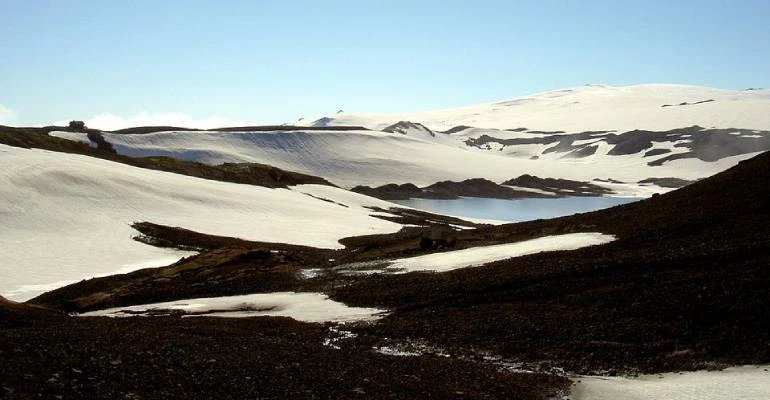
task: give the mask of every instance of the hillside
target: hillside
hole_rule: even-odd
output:
[[[476,178],[483,178],[499,183],[524,174],[547,178],[558,178],[605,185],[592,180],[609,178],[628,183],[626,190],[640,189],[639,181],[651,178],[674,178],[686,180],[697,180],[714,174],[760,151],[770,148],[770,136],[765,132],[738,130],[705,130],[693,128],[684,131],[635,133],[545,134],[503,132],[502,139],[492,137],[497,133],[486,132],[474,140],[473,130],[449,136],[442,134],[434,139],[397,133],[370,131],[252,131],[242,132],[180,131],[160,132],[141,135],[103,134],[104,139],[120,154],[131,157],[161,156],[215,166],[227,163],[258,163],[322,177],[347,188],[360,185],[375,186],[410,183],[424,187],[445,180],[459,181]],[[54,132],[51,134],[88,142],[87,138]],[[507,149],[512,152],[501,151],[491,145],[493,141]],[[593,149],[590,153],[581,153],[587,148]]]
[[[128,157],[117,154],[109,143],[105,141],[102,131],[92,130],[66,130],[62,127],[28,128],[15,128],[0,125],[0,144],[23,148],[33,148],[68,153],[85,155],[143,168],[170,172],[207,179],[269,187],[284,187],[301,184],[315,184],[332,185],[327,181],[318,177],[279,169],[272,166],[254,163],[234,163],[211,166],[191,161],[180,160],[166,157]],[[82,142],[78,140],[73,141],[50,135],[51,132],[58,132],[66,138],[83,138]],[[135,128],[140,131],[158,129],[163,129],[156,127]]]
[[[383,342],[410,348],[409,343],[423,340],[461,352],[471,348],[523,361],[556,365],[579,371],[643,370],[648,371],[701,368],[713,363],[765,363],[770,361],[767,330],[770,300],[765,288],[770,282],[770,215],[767,211],[770,194],[766,171],[770,168],[770,153],[764,153],[727,171],[674,192],[606,210],[549,221],[481,228],[477,235],[487,237],[516,232],[540,232],[552,225],[617,234],[618,240],[607,245],[566,252],[534,255],[494,263],[481,268],[458,270],[442,274],[379,275],[337,290],[335,297],[350,304],[384,307],[398,310],[367,332],[389,338]]]
[[[27,324],[31,321],[44,320],[55,320],[64,318],[63,313],[37,306],[14,302],[0,296],[0,329],[8,327],[14,327]]]
[[[398,231],[402,225],[369,216],[371,211],[365,207],[390,207],[388,203],[324,185],[300,185],[287,189],[222,182],[141,168],[83,155],[7,146],[0,144],[0,214],[3,222],[0,226],[0,274],[0,293],[14,300],[25,300],[45,291],[88,277],[126,272],[142,268],[170,264],[193,252],[153,247],[133,240],[139,233],[130,226],[134,222],[146,221],[187,228],[205,233],[268,242],[281,242],[330,248],[342,247],[337,240],[347,236]]]
[[[89,281],[52,292],[34,300],[54,307],[95,306],[94,299],[109,307],[117,299],[125,306],[153,298],[166,300],[185,298],[184,285],[203,296],[242,294],[241,278],[230,280],[223,275],[260,277],[250,288],[325,291],[348,305],[391,309],[391,313],[374,325],[353,330],[366,338],[366,346],[383,346],[408,351],[447,352],[472,358],[494,355],[535,368],[554,366],[577,372],[650,372],[703,368],[711,365],[768,363],[770,355],[765,345],[770,338],[766,329],[770,300],[765,289],[770,282],[770,216],[767,211],[770,188],[765,172],[770,168],[770,153],[765,153],[724,172],[668,194],[606,210],[555,219],[461,230],[454,233],[454,247],[432,249],[421,246],[427,231],[415,228],[388,235],[374,235],[344,239],[346,248],[323,253],[308,249],[282,249],[282,256],[243,257],[243,252],[222,249],[172,267],[187,274],[162,274],[163,269],[129,277]],[[618,239],[608,244],[581,249],[528,255],[473,268],[462,268],[442,273],[380,274],[346,275],[345,267],[363,262],[379,262],[428,253],[507,243],[572,232],[599,232],[613,235]],[[313,278],[299,278],[291,271],[298,266],[318,270]],[[144,295],[131,299],[131,290],[140,290]],[[218,267],[207,266],[207,260],[216,260]]]
[[[0,294],[1,393],[9,397],[189,397],[220,390],[238,397],[384,397],[394,393],[403,398],[447,397],[544,399],[565,391],[569,384],[565,373],[616,375],[770,364],[770,268],[770,151],[770,128],[766,124],[767,91],[734,92],[679,86],[646,86],[625,88],[589,87],[548,93],[441,114],[355,117],[340,114],[323,120],[324,127],[240,127],[203,131],[146,126],[122,132],[0,127]],[[542,195],[668,192],[642,201],[595,212],[515,224],[485,225],[404,208],[330,185],[326,178],[346,187],[356,184],[386,185],[360,191],[385,197],[519,196],[524,192]],[[342,325],[344,311],[306,323],[268,315],[295,316],[284,312],[314,313],[315,304],[270,300],[273,296],[319,298],[342,309],[369,310],[366,319]],[[74,317],[62,313],[87,311],[126,318]],[[618,104],[610,119],[599,107]],[[539,126],[534,119],[545,115],[558,116]],[[365,128],[335,127],[335,123],[354,124]],[[252,318],[211,319],[210,315]]]
[[[625,87],[589,86],[542,93],[522,98],[456,109],[407,114],[336,114],[308,127],[286,126],[240,127],[201,131],[156,127],[102,133],[104,140],[119,154],[131,157],[161,156],[213,166],[229,163],[258,163],[325,178],[343,187],[413,184],[422,187],[440,182],[483,178],[499,184],[524,173],[546,179],[563,179],[599,185],[623,195],[641,195],[669,190],[654,183],[662,180],[694,181],[710,176],[760,152],[770,150],[770,90],[730,91],[679,85],[640,85]],[[54,131],[53,135],[91,144],[86,134]],[[621,186],[605,184],[608,179],[624,182]]]
[[[349,125],[360,126],[378,130],[400,121],[410,121],[421,124],[434,131],[445,131],[461,126],[500,130],[510,130],[519,129],[550,132],[558,131],[572,133],[594,131],[630,131],[635,129],[661,131],[697,125],[705,127],[770,130],[770,117],[764,112],[770,102],[770,90],[726,90],[697,86],[662,84],[645,84],[617,87],[602,85],[588,85],[545,92],[517,98],[458,108],[424,112],[402,113],[344,113],[321,119],[313,124],[321,126]]]
[[[766,288],[770,282],[770,216],[767,212],[770,187],[765,173],[770,167],[770,153],[765,153],[712,177],[645,201],[596,212],[557,219],[456,231],[455,248],[466,248],[570,232],[602,232],[617,236],[612,243],[576,250],[533,254],[477,267],[436,273],[337,275],[335,266],[452,249],[420,249],[426,230],[414,227],[396,233],[345,238],[345,249],[327,250],[283,245],[238,242],[242,249],[221,247],[235,245],[235,240],[188,233],[179,236],[209,243],[207,252],[171,267],[82,282],[45,295],[48,304],[68,305],[75,295],[98,301],[105,286],[137,291],[133,303],[194,293],[229,294],[261,285],[263,290],[302,290],[325,291],[346,304],[390,309],[390,314],[372,325],[345,325],[346,334],[317,325],[272,318],[220,321],[171,317],[111,319],[98,318],[30,320],[0,331],[4,338],[0,350],[11,355],[0,372],[5,378],[22,371],[35,371],[51,378],[46,385],[34,385],[34,377],[8,387],[17,398],[38,394],[105,395],[147,392],[184,396],[220,388],[239,395],[295,396],[310,390],[337,398],[349,393],[397,393],[406,398],[422,398],[428,393],[442,398],[461,390],[471,397],[546,398],[569,385],[564,378],[552,375],[499,371],[499,364],[540,371],[598,372],[607,374],[672,371],[770,362],[767,346],[770,303]],[[296,265],[321,269],[317,278],[297,278]],[[325,199],[340,189],[316,186],[310,194]],[[180,231],[159,228],[154,235],[171,239]],[[220,346],[206,337],[226,338],[237,346]],[[326,375],[330,362],[344,372]],[[208,377],[189,384],[189,374]],[[248,376],[256,383],[234,384]],[[45,347],[55,358],[34,351]],[[80,381],[83,373],[99,382]],[[382,355],[377,349],[407,356]],[[188,383],[169,387],[168,382]],[[351,388],[349,382],[365,382]]]

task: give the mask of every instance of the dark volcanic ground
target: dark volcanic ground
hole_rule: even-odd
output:
[[[493,368],[444,357],[394,357],[373,353],[368,348],[346,347],[337,349],[321,344],[331,334],[327,326],[302,323],[285,318],[214,319],[200,318],[143,318],[121,319],[99,318],[49,318],[45,320],[29,321],[20,326],[0,328],[0,399],[56,398],[121,399],[166,399],[170,398],[201,399],[416,399],[487,398],[542,399],[544,394],[569,385],[567,379],[554,376],[499,372]]]

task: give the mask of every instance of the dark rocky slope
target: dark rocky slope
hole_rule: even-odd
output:
[[[336,349],[322,344],[335,334],[323,325],[302,323],[285,318],[220,319],[200,318],[143,318],[121,319],[97,318],[65,318],[31,322],[12,328],[0,328],[0,399],[56,398],[79,399],[258,399],[425,399],[470,398],[545,399],[550,394],[569,385],[567,379],[556,376],[508,373],[470,362],[440,357],[407,358],[386,356],[353,346]]]
[[[13,327],[27,324],[31,321],[42,320],[51,320],[65,317],[62,313],[39,306],[14,302],[6,299],[0,295],[0,329],[7,327]]]
[[[500,198],[505,199],[536,197],[552,197],[552,196],[515,189],[499,185],[484,178],[474,178],[459,182],[449,181],[443,181],[421,188],[411,183],[403,184],[388,184],[373,188],[368,186],[355,186],[351,191],[386,200],[398,200],[414,198],[439,199],[456,199],[462,197]]]
[[[336,291],[336,299],[359,305],[374,305],[395,308],[395,312],[367,332],[399,341],[426,340],[459,352],[483,350],[524,361],[552,363],[576,371],[640,370],[657,371],[706,367],[726,363],[770,363],[770,299],[770,203],[770,153],[765,153],[722,173],[665,195],[607,210],[549,221],[481,228],[475,234],[492,237],[515,231],[539,231],[550,225],[614,233],[620,238],[615,243],[574,251],[539,254],[499,262],[480,268],[458,270],[440,274],[411,274],[396,276],[374,276]]]
[[[525,174],[499,184],[482,178],[468,179],[460,182],[450,181],[442,181],[421,188],[411,183],[401,184],[388,184],[376,187],[363,186],[357,186],[351,189],[352,191],[385,200],[401,200],[414,198],[435,199],[456,199],[462,197],[497,198],[502,199],[535,198],[550,198],[570,196],[595,196],[610,195],[614,193],[612,190],[592,183],[564,179],[542,178]]]

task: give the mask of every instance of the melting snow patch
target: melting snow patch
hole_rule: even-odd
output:
[[[317,268],[312,268],[310,269],[300,269],[297,273],[298,277],[301,279],[310,279],[318,277],[322,275],[323,273],[323,269]]]
[[[507,185],[503,185],[501,186],[506,186],[518,191],[522,191],[540,194],[554,196],[557,194],[552,191],[547,191],[540,189],[527,187],[519,186]]]
[[[597,185],[611,190],[615,193],[612,197],[622,197],[645,198],[650,197],[654,194],[658,193],[659,194],[675,190],[672,188],[663,188],[656,185],[648,186],[635,183],[610,182],[594,180],[593,183]]]
[[[581,377],[574,387],[572,393],[572,399],[608,400],[613,399],[637,400],[712,399],[770,399],[770,366],[741,366],[718,371],[702,371],[678,373],[669,373],[658,375],[646,375],[635,378],[611,377]]]
[[[372,347],[372,351],[382,354],[391,356],[408,357],[418,356],[426,354],[442,357],[451,357],[451,355],[444,349],[422,340],[393,341],[386,338],[386,342],[378,346]]]
[[[571,250],[594,245],[604,244],[615,240],[615,236],[599,233],[574,233],[544,237],[520,242],[465,249],[396,260],[392,261],[384,272],[403,273],[417,271],[430,271],[441,272],[466,267],[477,266],[496,261],[540,252],[562,250]]]
[[[358,335],[352,332],[344,330],[340,330],[337,326],[330,326],[329,329],[329,334],[322,342],[324,346],[330,347],[338,350],[341,349],[341,344],[346,340],[352,339],[357,337]]]
[[[400,350],[397,348],[385,346],[377,347],[374,350],[378,353],[385,355],[394,356],[404,356],[402,357],[411,356],[418,356],[422,354],[422,353],[414,351],[408,351]]]
[[[166,315],[178,313],[189,316],[240,317],[269,316],[283,316],[306,322],[335,322],[339,323],[376,320],[382,317],[386,310],[371,308],[350,307],[344,304],[331,300],[326,295],[318,293],[277,292],[258,294],[210,298],[199,298],[152,304],[113,308],[80,314],[80,316],[105,316],[116,317]]]

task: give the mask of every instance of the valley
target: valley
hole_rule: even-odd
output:
[[[234,398],[256,397],[279,398],[611,398],[623,387],[633,387],[629,395],[665,396],[666,387],[642,384],[658,374],[669,383],[679,371],[721,370],[748,383],[731,389],[761,396],[770,389],[758,383],[770,359],[769,317],[770,251],[769,212],[770,127],[768,91],[729,91],[677,85],[639,85],[627,87],[586,86],[453,110],[405,114],[336,114],[302,126],[286,125],[199,129],[180,127],[140,127],[112,132],[59,126],[31,128],[0,127],[0,315],[1,395],[10,398],[49,397],[195,397],[215,391]],[[418,208],[419,201],[466,201],[485,212],[499,202],[571,202],[593,200],[611,208],[570,209],[554,219],[537,214],[508,223],[488,214],[466,217]],[[699,384],[703,371],[679,379],[680,390]]]

